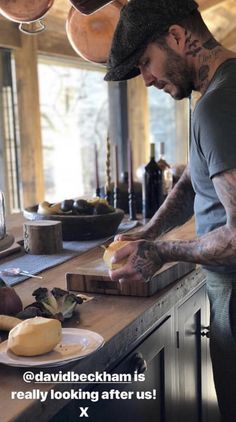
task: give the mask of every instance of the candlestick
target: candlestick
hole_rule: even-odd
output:
[[[114,145],[114,189],[113,193],[114,197],[114,208],[119,208],[120,200],[120,191],[118,186],[119,180],[119,174],[118,155],[118,146],[116,145]]]
[[[95,180],[96,192],[96,196],[100,197],[100,192],[99,179],[98,162],[98,155],[97,146],[98,145],[94,144],[95,161]]]
[[[128,173],[128,190],[131,191],[133,187],[133,178],[132,161],[132,148],[131,143],[132,142],[128,141]]]
[[[116,145],[114,145],[114,188],[117,188],[118,186],[119,175],[118,164],[118,146]]]
[[[111,183],[111,148],[110,142],[109,133],[107,134],[106,151],[106,187],[108,191],[109,191]]]
[[[110,205],[112,205],[111,200],[111,145],[110,143],[109,130],[107,134],[106,147],[106,179],[104,193],[105,194],[105,198]]]
[[[136,220],[136,208],[135,195],[133,185],[133,178],[132,159],[132,150],[131,143],[132,142],[128,141],[128,192],[129,212],[129,216],[130,220]]]

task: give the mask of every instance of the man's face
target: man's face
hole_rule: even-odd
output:
[[[172,49],[167,45],[164,47],[160,48],[157,43],[150,43],[139,61],[139,68],[147,87],[152,86],[152,85],[159,89],[163,89],[163,91],[170,94],[175,100],[180,100],[189,96],[194,88],[194,69],[187,63],[186,59]]]

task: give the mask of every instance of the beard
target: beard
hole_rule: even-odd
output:
[[[172,97],[176,100],[181,100],[181,99],[189,97],[194,88],[194,77],[195,75],[193,67],[190,67],[185,59],[174,51],[168,46],[164,46],[167,52],[167,56],[166,61],[164,65],[164,73],[169,82],[176,88],[174,93],[169,92]]]

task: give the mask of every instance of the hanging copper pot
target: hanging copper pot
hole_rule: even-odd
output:
[[[97,63],[102,64],[106,63],[110,48],[113,35],[120,16],[120,9],[127,0],[122,0],[123,4],[117,1],[109,3],[104,7],[92,14],[88,15],[81,14],[73,7],[70,9],[66,24],[66,30],[69,41],[76,52],[86,60]]]
[[[32,33],[38,32],[45,28],[41,22],[37,25],[35,25],[36,29],[32,29],[27,30],[26,24],[39,21],[48,11],[52,6],[55,0],[0,0],[0,12],[3,16],[12,21],[21,23],[20,28],[23,32]],[[24,23],[24,25],[21,24]]]

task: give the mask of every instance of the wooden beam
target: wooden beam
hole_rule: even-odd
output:
[[[21,47],[20,33],[18,29],[18,24],[9,21],[2,17],[0,17],[0,47],[3,47],[11,49],[17,48]]]
[[[20,126],[20,134],[21,146],[20,150],[21,164],[21,176],[23,195],[23,206],[26,207],[37,203],[44,200],[44,187],[43,168],[40,117],[39,95],[38,84],[37,57],[37,37],[20,34],[22,48],[15,51],[16,72],[18,100],[18,106]]]
[[[132,141],[133,155],[133,162],[134,176],[137,169],[141,164],[147,163],[149,156],[150,143],[149,122],[148,97],[147,90],[144,84],[142,76],[135,78],[128,81],[128,114],[129,136]]]
[[[73,49],[70,44],[66,36],[66,34],[62,34],[57,32],[51,32],[51,31],[47,29],[37,36],[37,44],[38,52],[41,53],[54,56],[66,57],[77,58],[79,57]]]
[[[221,40],[222,45],[225,47],[233,50],[236,51],[236,28],[229,33],[227,35],[224,39]]]
[[[199,7],[201,11],[205,11],[205,10],[220,4],[221,3],[222,3],[226,0],[198,0],[197,2],[199,5]]]
[[[176,134],[175,132],[176,140],[175,163],[178,164],[184,164],[188,162],[189,136],[189,128],[187,123],[189,118],[189,99],[185,99],[180,101],[176,101],[175,106],[176,128]]]
[[[1,189],[4,193],[5,197],[5,202],[7,211],[7,213],[10,208],[9,203],[10,205],[9,190],[9,183],[7,175],[7,166],[8,164],[6,154],[7,150],[6,149],[6,131],[4,113],[4,106],[3,108],[4,100],[4,88],[2,84],[0,87],[0,105],[1,103],[0,110],[0,166],[1,170],[0,175],[0,183]],[[4,73],[4,69],[3,56],[4,55],[0,54],[0,81],[3,81]]]

